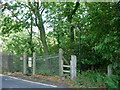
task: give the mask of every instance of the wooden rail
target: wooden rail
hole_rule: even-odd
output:
[[[69,73],[71,72],[67,70],[63,70],[63,72],[65,72]]]
[[[66,67],[70,68],[70,65],[63,65],[63,67]]]

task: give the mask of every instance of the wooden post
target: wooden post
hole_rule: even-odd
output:
[[[26,53],[24,53],[23,58],[23,73],[26,74],[27,72],[27,57]]]
[[[35,75],[36,71],[36,54],[37,53],[33,52],[33,75]]]
[[[109,76],[113,75],[112,74],[112,65],[110,65],[112,64],[108,65],[107,69],[108,75]]]
[[[1,73],[2,75],[2,52],[0,52],[0,77],[1,77],[0,80],[0,90],[2,90],[2,82],[3,80],[1,76],[2,76]]]
[[[76,56],[75,55],[71,55],[71,59],[70,64],[71,69],[70,70],[71,80],[75,80],[77,76],[76,73],[77,75],[76,70],[76,64],[77,60],[76,62]]]
[[[59,74],[62,78],[63,74],[63,62],[62,57],[63,59],[63,53],[62,49],[59,49]]]
[[[13,68],[13,55],[12,54],[8,54],[8,70],[9,72],[13,72],[14,71]]]
[[[2,59],[3,61],[2,56],[2,52],[0,52],[0,74],[2,74]]]

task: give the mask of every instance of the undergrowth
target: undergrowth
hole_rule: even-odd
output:
[[[117,75],[113,75],[109,76],[104,73],[105,74],[97,72],[96,72],[89,70],[85,72],[82,72],[80,75],[79,73],[76,81],[77,84],[84,85],[89,88],[89,87],[94,88],[118,88],[119,83],[118,80],[118,76]]]

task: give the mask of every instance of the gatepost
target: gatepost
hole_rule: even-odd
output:
[[[76,68],[76,64],[77,60],[76,62],[76,56],[75,55],[71,55],[71,59],[70,64],[71,70],[70,68],[71,71],[70,72],[71,76],[70,74],[72,80],[75,80],[77,76]]]

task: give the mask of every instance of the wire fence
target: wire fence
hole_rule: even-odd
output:
[[[19,60],[21,59],[19,58],[23,56],[19,56],[13,55],[13,72],[23,72],[23,60]]]
[[[48,56],[36,56],[36,66],[35,70],[36,74],[47,75],[59,75],[59,56],[57,55],[50,55]],[[0,53],[0,55],[1,59],[0,59],[2,63],[2,72],[23,72],[23,62],[24,64],[23,60],[23,55],[15,55],[7,53]],[[27,73],[31,73],[32,75],[32,68],[34,67],[29,68],[28,65],[28,59],[29,57],[26,58],[27,63],[26,65],[27,69]],[[21,57],[22,59],[20,59]]]
[[[59,75],[59,58],[58,60],[59,56],[57,55],[54,55],[45,57],[41,56],[37,56],[36,59],[36,74],[49,75]]]
[[[3,64],[1,66],[2,72],[22,72],[23,68],[22,70],[22,66],[23,62],[19,59],[21,57],[19,56],[7,53],[0,53],[0,62]]]

